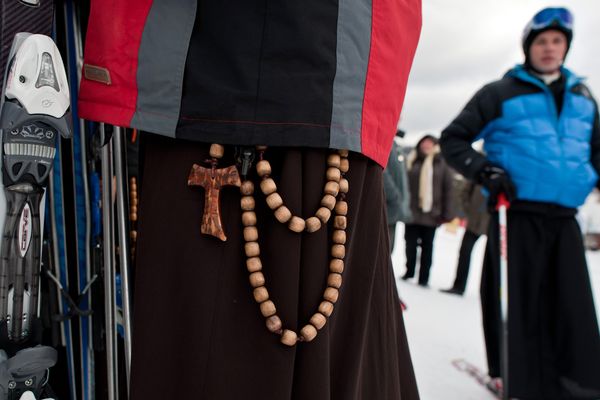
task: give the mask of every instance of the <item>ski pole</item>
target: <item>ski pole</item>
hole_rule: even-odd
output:
[[[500,251],[500,301],[502,328],[502,357],[501,355],[503,383],[502,390],[502,400],[509,400],[508,390],[509,392],[509,374],[508,329],[508,254],[507,221],[507,211],[510,205],[504,193],[500,193],[498,198],[497,208],[499,215]]]
[[[129,268],[129,258],[130,254],[129,245],[129,238],[127,226],[128,214],[126,211],[125,187],[123,179],[127,172],[124,166],[125,153],[123,149],[124,135],[121,127],[115,127],[113,141],[114,159],[116,182],[117,218],[116,217],[119,244],[120,250],[119,254],[120,266],[120,271],[122,279],[122,295],[124,336],[125,365],[128,390],[130,381],[131,351],[131,322],[130,301]]]
[[[117,400],[117,385],[116,344],[116,309],[115,284],[114,254],[113,241],[114,235],[112,199],[112,192],[113,188],[112,181],[112,164],[111,143],[106,141],[105,125],[101,122],[100,126],[101,138],[103,144],[101,161],[102,177],[102,212],[103,216],[104,266],[105,302],[106,345],[108,400]]]

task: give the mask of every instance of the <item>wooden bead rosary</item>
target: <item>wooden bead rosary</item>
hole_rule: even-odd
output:
[[[138,201],[137,178],[132,176],[129,182],[129,188],[130,210],[130,226],[131,228],[130,233],[131,255],[132,261],[135,260],[135,253],[137,241],[137,231],[138,209]]]
[[[314,215],[306,219],[292,214],[277,191],[277,185],[271,177],[271,165],[264,157],[267,146],[256,146],[260,158],[255,168],[261,180],[260,189],[266,197],[267,206],[274,211],[275,218],[295,233],[307,232],[312,234],[328,223],[334,212],[331,256],[327,286],[323,294],[323,299],[318,308],[309,321],[298,333],[290,329],[285,329],[267,289],[265,276],[262,272],[262,262],[260,256],[260,247],[258,242],[257,217],[255,212],[254,183],[247,179],[240,183],[232,181],[228,184],[240,186],[243,232],[245,243],[246,265],[255,300],[259,305],[261,313],[266,319],[266,325],[268,330],[281,336],[280,342],[288,346],[293,346],[298,342],[311,342],[317,335],[318,331],[324,327],[333,310],[339,296],[344,266],[348,204],[345,200],[349,187],[348,181],[345,176],[349,169],[348,150],[340,150],[329,155],[327,161],[326,182],[320,206]],[[224,156],[224,146],[217,144],[212,144],[210,149],[213,183],[217,175],[216,169],[217,161]],[[208,170],[194,164],[188,181],[189,185],[207,185],[205,177],[199,178],[201,174],[206,175]],[[222,233],[214,233],[218,237]]]

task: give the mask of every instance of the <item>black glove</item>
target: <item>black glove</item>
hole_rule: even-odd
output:
[[[501,168],[487,163],[481,170],[478,175],[478,183],[485,187],[489,193],[488,206],[491,211],[495,209],[498,199],[499,194],[504,193],[508,201],[511,202],[516,198],[516,188],[505,171]]]

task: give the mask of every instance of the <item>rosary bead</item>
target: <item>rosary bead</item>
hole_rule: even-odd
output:
[[[326,176],[328,181],[332,181],[339,182],[341,177],[341,173],[339,168],[334,167],[330,167],[327,169]]]
[[[283,204],[283,199],[277,192],[277,185],[270,175],[272,171],[270,163],[262,158],[266,146],[258,146],[260,160],[256,165],[257,174],[262,177],[260,188],[265,195],[268,206],[272,209],[277,220],[282,223],[287,223],[289,229],[299,233],[303,231],[316,232],[332,218],[332,209],[336,212],[333,224],[331,255],[327,285],[317,311],[313,314],[309,322],[298,333],[290,329],[283,329],[281,319],[277,314],[276,304],[269,298],[269,293],[265,286],[266,279],[262,272],[263,266],[260,257],[260,246],[258,242],[257,216],[254,211],[256,204],[254,197],[254,184],[250,181],[243,182],[240,188],[242,196],[240,202],[242,210],[243,235],[245,242],[244,248],[247,258],[246,263],[254,299],[259,305],[261,313],[266,319],[266,326],[269,331],[281,335],[280,341],[287,346],[294,346],[299,341],[310,342],[318,335],[318,331],[325,326],[334,309],[334,305],[338,300],[343,279],[341,274],[344,269],[345,245],[347,238],[346,234],[348,206],[344,196],[348,191],[348,180],[342,176],[348,169],[347,150],[340,150],[338,154],[330,154],[327,158],[327,181],[323,189],[324,195],[321,201],[321,206],[313,216],[305,220],[297,216],[293,216],[291,210]],[[223,146],[213,145],[211,149],[211,157],[220,159],[224,153]],[[218,146],[223,149],[223,153],[217,157]]]
[[[304,219],[301,218],[296,216],[293,216],[290,221],[288,226],[291,231],[298,233],[302,232],[305,228],[306,224],[304,220]]]
[[[347,215],[348,209],[348,205],[346,201],[338,201],[334,209],[335,213],[338,215],[344,216]]]
[[[281,343],[282,343],[290,347],[295,345],[297,341],[298,340],[297,335],[294,331],[286,329],[284,329],[281,338]]]
[[[340,244],[342,245],[346,243],[346,232],[343,230],[336,230],[333,232],[333,236],[332,239],[335,244]]]
[[[261,303],[260,304],[260,308],[262,315],[266,318],[270,317],[276,313],[276,309],[275,304],[270,300],[268,300]]]
[[[349,168],[349,160],[346,158],[342,158],[340,164],[340,171],[344,174],[348,172]]]
[[[256,288],[264,286],[265,282],[265,280],[264,275],[260,272],[255,272],[251,274],[250,273],[249,278],[252,287]]]
[[[321,205],[325,207],[330,210],[333,210],[335,206],[336,202],[336,198],[330,194],[325,194],[327,195],[324,195],[321,201]]]
[[[279,194],[277,193],[273,193],[268,196],[267,195],[266,201],[269,207],[273,210],[277,209],[278,208],[283,205],[283,200]]]
[[[210,147],[209,153],[211,157],[218,159],[222,158],[225,150],[223,145],[213,143]]]
[[[277,187],[276,184],[273,179],[269,178],[268,178],[261,180],[260,187],[262,192],[267,196],[277,191]]]
[[[308,324],[304,326],[300,332],[301,338],[302,336],[303,341],[308,342],[312,341],[317,335],[317,329],[313,326],[309,324]]]
[[[136,220],[137,222],[137,213],[130,212],[130,220],[135,222]]]
[[[344,261],[341,259],[332,259],[330,262],[330,271],[335,273],[339,273],[341,274],[344,270]]]
[[[338,244],[334,244],[332,247],[331,251],[331,255],[336,258],[341,259],[343,259],[345,256],[345,246],[343,245]]]
[[[270,175],[272,171],[271,166],[269,162],[265,160],[262,160],[257,163],[256,168],[258,175],[261,177],[268,175]]]
[[[318,307],[318,311],[326,317],[330,317],[332,313],[334,308],[334,304],[332,302],[326,301],[322,301]]]
[[[256,242],[248,242],[246,243],[245,244],[245,250],[246,256],[250,258],[252,257],[256,257],[260,255],[260,251],[259,244]]]
[[[282,322],[280,318],[276,315],[273,315],[266,319],[266,325],[268,330],[273,333],[277,333],[281,331],[282,327]]]
[[[242,213],[242,224],[245,226],[255,226],[257,221],[257,220],[255,212],[251,211],[247,211]]]
[[[131,231],[130,232],[130,238],[134,241],[138,240],[137,239],[137,231],[133,230]]]
[[[321,221],[316,217],[309,217],[306,221],[306,231],[310,233],[318,231],[321,227]]]
[[[342,281],[342,275],[337,273],[330,273],[327,282],[328,286],[338,289],[341,287]]]
[[[292,217],[292,213],[291,212],[287,207],[282,205],[283,206],[281,206],[275,210],[274,214],[277,220],[281,223],[285,223],[289,221]]]
[[[248,196],[253,194],[254,192],[254,183],[251,181],[247,180],[243,182],[240,188],[240,191],[242,195]]]
[[[323,297],[326,300],[334,304],[337,302],[339,295],[339,290],[335,288],[331,287],[328,287],[325,291]]]
[[[253,272],[261,271],[262,269],[262,263],[260,258],[258,257],[251,257],[246,260],[246,262],[247,270],[252,273]]]
[[[243,196],[241,199],[241,206],[242,210],[246,211],[250,211],[254,210],[255,206],[255,201],[253,197],[251,196]]]
[[[317,330],[319,330],[323,328],[327,321],[327,319],[324,315],[319,312],[317,312],[312,316],[310,320],[310,324],[314,326]]]
[[[347,220],[345,216],[336,216],[334,219],[334,223],[333,225],[335,229],[339,229],[342,230],[346,229],[347,225]]]
[[[326,224],[329,220],[331,216],[331,212],[328,208],[324,207],[320,207],[317,211],[315,215],[323,224]]]
[[[324,193],[332,196],[335,197],[338,195],[339,191],[339,183],[332,181],[330,181],[325,184],[324,191]]]
[[[338,154],[330,154],[328,157],[327,161],[327,165],[330,167],[334,167],[338,168],[340,167],[341,159],[340,155]]]
[[[343,178],[339,181],[340,187],[340,193],[347,193],[349,189],[348,179]]]
[[[244,239],[246,242],[254,242],[258,240],[258,231],[256,227],[252,226],[253,227],[246,227],[243,229],[243,233]]]
[[[260,287],[256,287],[253,291],[253,295],[256,302],[260,304],[268,300],[269,299],[269,295],[267,289],[263,286],[258,286]]]

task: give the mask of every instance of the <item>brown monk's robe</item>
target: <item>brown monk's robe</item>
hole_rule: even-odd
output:
[[[350,153],[346,259],[340,296],[331,317],[313,342],[287,347],[279,343],[279,337],[266,330],[264,318],[253,298],[246,268],[242,231],[239,188],[229,187],[221,190],[222,223],[228,238],[226,242],[200,233],[204,196],[203,188],[186,186],[191,165],[208,159],[209,145],[149,135],[142,135],[143,166],[140,199],[134,308],[131,400],[201,399],[322,400],[414,400],[419,399],[390,257],[381,166],[361,155]],[[277,221],[266,204],[258,186],[259,179],[253,168],[251,176],[256,185],[255,196],[261,254],[267,288],[285,327],[299,331],[317,309],[326,285],[331,244],[332,221],[316,233],[295,234]],[[268,148],[265,157],[271,164],[279,192],[292,213],[306,218],[315,214],[323,194],[328,149]],[[220,168],[232,164],[234,148],[227,146]]]

